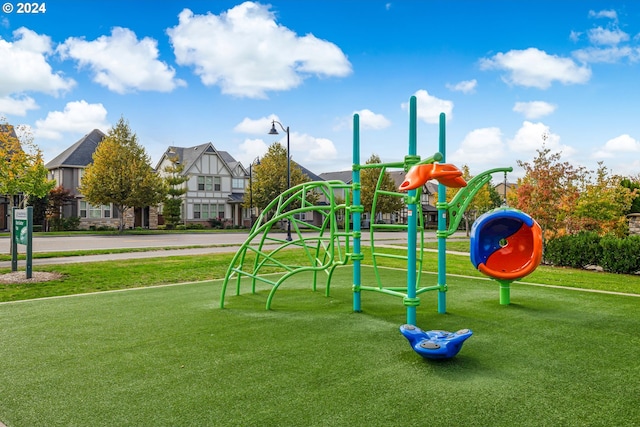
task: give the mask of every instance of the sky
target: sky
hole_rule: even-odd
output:
[[[595,171],[601,161],[611,174],[640,177],[640,2],[633,0],[600,1],[542,0],[275,0],[268,2],[213,0],[54,0],[38,3],[0,2],[0,117],[11,124],[28,126],[47,163],[94,128],[106,132],[121,118],[126,119],[155,166],[169,146],[191,147],[209,142],[247,165],[265,154],[271,143],[287,144],[284,128],[288,128],[291,158],[317,174],[352,169],[353,115],[360,115],[361,164],[375,153],[384,162],[400,162],[408,152],[410,97],[417,97],[417,153],[425,159],[438,151],[438,116],[446,113],[446,162],[468,167],[473,175],[498,167],[514,167],[510,182],[524,174],[517,162],[532,162],[542,148],[561,153],[561,160]],[[280,135],[268,135],[273,119]]]

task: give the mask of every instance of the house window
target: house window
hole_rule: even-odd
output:
[[[111,218],[111,206],[109,205],[94,206],[85,201],[80,201],[79,217],[84,218],[96,219],[107,218]]]
[[[204,219],[209,219],[209,205],[207,204],[202,204],[201,214],[201,218]]]
[[[223,204],[219,204],[217,205],[218,209],[218,218],[222,219],[225,218],[225,205]]]
[[[213,177],[209,176],[206,176],[205,179],[205,191],[212,191],[213,189]]]
[[[232,187],[235,189],[244,189],[246,180],[244,179],[233,178],[232,181]]]
[[[193,207],[193,218],[196,219],[200,219],[201,217],[201,204],[194,204]]]
[[[198,183],[198,190],[200,191],[204,191],[205,189],[205,177],[203,176],[199,176],[197,177]]]
[[[221,191],[221,178],[219,177],[214,177],[214,183],[215,191]]]

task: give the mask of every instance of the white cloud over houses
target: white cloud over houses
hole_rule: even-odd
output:
[[[288,90],[297,87],[308,77],[314,75],[324,77],[343,77],[352,73],[352,67],[345,54],[334,44],[310,34],[299,36],[291,30],[277,23],[274,14],[268,6],[252,2],[245,2],[219,14],[195,15],[190,9],[184,9],[179,15],[179,24],[167,30],[178,65],[192,67],[205,86],[220,86],[223,93],[239,97],[266,98],[267,92]]]
[[[0,113],[11,115],[20,116],[25,116],[29,110],[35,110],[39,108],[35,100],[29,96],[23,95],[19,95],[17,96],[10,96],[0,97]]]
[[[111,36],[102,36],[92,41],[88,41],[83,38],[71,37],[57,47],[57,51],[63,59],[69,58],[77,61],[81,68],[85,67],[91,70],[95,82],[106,87],[110,90],[120,94],[138,91],[149,91],[170,92],[178,87],[187,85],[184,81],[176,78],[174,69],[158,59],[159,53],[156,40],[148,37],[139,40],[134,32],[126,28],[116,27],[111,30]]]
[[[516,102],[513,108],[513,111],[520,113],[527,119],[531,120],[540,118],[548,115],[554,112],[557,108],[557,106],[543,101],[532,101],[530,102]]]
[[[34,136],[41,139],[58,140],[62,138],[64,133],[77,133],[84,134],[94,129],[99,129],[106,132],[110,126],[106,119],[107,111],[102,104],[90,104],[83,100],[67,103],[63,111],[52,111],[48,113],[46,118],[41,120],[37,120],[35,124]]]
[[[73,79],[65,77],[62,73],[54,71],[48,62],[49,56],[53,54],[52,43],[48,36],[40,35],[29,29],[22,27],[13,32],[13,41],[8,41],[0,38],[0,113],[24,116],[28,110],[33,110],[38,108],[34,99],[24,94],[28,92],[37,92],[57,96],[73,88],[76,84]]]
[[[270,131],[273,121],[280,121],[277,115],[272,114],[270,116],[257,119],[253,119],[246,117],[238,124],[233,128],[234,132],[250,134],[261,135],[266,135]],[[277,131],[281,132],[283,130],[277,126]]]
[[[590,80],[592,72],[586,65],[578,65],[571,59],[548,54],[536,48],[529,48],[524,50],[514,50],[504,53],[498,53],[492,57],[480,59],[480,69],[485,70],[500,70],[506,73],[502,77],[505,82],[511,85],[548,89],[554,81],[565,85],[578,84],[584,84]]]
[[[427,90],[421,89],[415,93],[417,108],[417,118],[422,120],[427,123],[434,124],[439,123],[439,118],[441,113],[445,113],[446,120],[451,120],[453,116],[453,109],[454,105],[452,101],[440,99],[429,94]],[[409,103],[401,103],[401,109],[409,111]]]

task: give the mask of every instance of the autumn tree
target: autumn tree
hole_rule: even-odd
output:
[[[63,229],[62,222],[62,210],[64,206],[73,202],[75,198],[69,189],[66,189],[61,186],[57,186],[50,191],[47,198],[47,202],[45,211],[46,229],[48,232],[50,228],[56,231]]]
[[[8,196],[10,209],[15,207],[22,208],[28,205],[30,197],[42,198],[55,186],[55,182],[48,178],[48,172],[45,168],[41,150],[33,142],[33,136],[27,127],[18,127],[18,134],[12,126],[5,123],[0,125],[0,194]],[[18,195],[22,195],[19,205],[14,207],[14,199]],[[20,134],[20,138],[16,135]]]
[[[244,197],[244,206],[249,207],[251,202],[250,198],[252,197],[253,205],[260,210],[264,209],[271,201],[287,190],[287,150],[278,142],[274,142],[268,149],[266,154],[261,158],[260,163],[253,165],[252,172],[252,181]],[[290,161],[290,186],[293,187],[299,184],[310,181],[310,178],[304,174],[299,166],[294,161]],[[312,194],[307,196],[314,197]],[[313,200],[307,200],[313,203]]]
[[[96,206],[112,204],[120,215],[119,231],[123,231],[125,222],[124,213],[129,209],[154,205],[161,202],[165,196],[165,191],[161,177],[155,173],[150,165],[150,159],[145,150],[138,142],[136,134],[132,132],[127,121],[121,117],[117,124],[109,130],[105,138],[100,142],[93,155],[93,163],[86,167],[79,189],[89,203]]]
[[[621,185],[622,177],[616,175],[610,176],[607,168],[599,161],[595,179],[587,180],[576,201],[576,205],[571,214],[573,232],[585,230],[595,232],[601,235],[611,233],[621,237],[627,234],[628,228],[628,222],[625,215],[630,209],[635,194],[631,189]]]
[[[378,181],[381,179],[380,186],[381,190],[393,192],[397,192],[396,184],[390,174],[386,171],[381,178],[382,168],[365,168],[361,169],[361,203],[364,208],[364,212],[372,213],[373,202]],[[384,194],[379,194],[376,205],[377,213],[383,214],[388,213],[393,213],[401,210],[404,205],[404,201],[402,197],[396,197]],[[369,165],[381,163],[380,156],[373,154],[365,163]],[[372,222],[376,218],[371,218]]]
[[[629,210],[626,214],[633,213],[640,213],[640,174],[635,177],[625,178],[621,180],[620,185],[624,187],[629,189],[634,194],[632,204]]]
[[[524,169],[525,173],[524,177],[518,179],[516,190],[508,193],[508,199],[509,205],[521,210],[532,216],[540,225],[546,237],[550,237],[566,232],[572,211],[575,207],[581,184],[584,180],[586,172],[582,166],[577,168],[566,162],[561,162],[561,153],[552,153],[550,149],[544,146],[537,151],[537,155],[531,163],[518,160],[517,164]]]
[[[183,174],[185,166],[179,162],[178,156],[173,156],[169,158],[171,164],[164,167],[164,181],[167,193],[167,198],[164,202],[163,211],[165,222],[168,228],[173,228],[181,222],[183,196],[187,191],[185,184],[190,178]]]

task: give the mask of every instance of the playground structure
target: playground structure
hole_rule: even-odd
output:
[[[456,231],[466,209],[477,192],[491,180],[492,174],[499,172],[511,172],[512,168],[497,168],[486,171],[465,182],[456,166],[444,163],[446,154],[445,115],[441,113],[439,119],[439,151],[424,160],[417,155],[417,118],[416,97],[410,97],[408,153],[402,161],[390,163],[360,164],[359,115],[353,116],[353,151],[352,184],[347,184],[341,181],[310,182],[297,185],[282,193],[264,208],[251,230],[247,239],[234,256],[223,281],[219,307],[224,308],[226,291],[231,281],[235,280],[236,295],[240,295],[242,279],[249,282],[253,294],[258,283],[270,286],[265,309],[270,309],[275,293],[286,280],[297,274],[310,272],[312,289],[316,291],[321,274],[325,276],[325,295],[329,297],[332,275],[336,268],[351,261],[353,265],[353,311],[361,312],[361,293],[365,291],[376,292],[400,298],[406,309],[406,324],[400,328],[414,349],[424,357],[438,358],[454,356],[472,332],[466,329],[453,333],[442,331],[425,332],[416,327],[416,309],[421,303],[421,294],[430,291],[437,291],[437,313],[446,313],[446,239]],[[376,283],[362,284],[361,219],[362,215],[360,171],[368,168],[379,169],[380,173],[374,194],[370,218],[375,218],[380,196],[401,197],[406,204],[407,224],[370,224],[370,250]],[[420,286],[423,257],[425,227],[420,200],[423,186],[429,178],[438,180],[437,224],[438,258],[437,283],[431,286]],[[477,251],[484,273],[490,276],[499,270],[499,276],[491,276],[505,282],[513,279],[506,275],[516,270],[529,273],[536,267],[537,248],[533,249],[532,242],[521,236],[518,240],[518,259],[504,268],[494,266],[511,257],[505,249],[494,255],[487,248]],[[407,255],[393,255],[378,250],[374,234],[382,229],[407,232]],[[382,282],[377,265],[385,257],[407,260],[407,276],[405,285],[391,285]],[[491,227],[477,227],[479,247],[496,240],[503,243],[511,235],[505,234],[498,225]],[[399,168],[407,172],[406,179],[397,191],[387,191],[380,188],[386,171]],[[292,248],[301,249],[300,263],[292,265],[281,260],[284,251]],[[299,219],[300,215],[309,212],[320,219],[313,225]],[[280,224],[288,224],[292,231],[292,240],[285,240]],[[460,189],[450,202],[446,201],[446,186]],[[274,268],[284,273],[279,276],[266,276],[263,272]],[[315,204],[318,195],[324,196],[327,204]],[[343,201],[336,198],[336,191],[344,191],[345,196]],[[528,261],[527,268],[518,264]]]
[[[542,260],[542,230],[538,223],[526,213],[513,208],[501,207],[485,213],[478,218],[473,224],[470,237],[470,256],[472,264],[484,274],[494,279],[500,283],[500,304],[505,305],[510,304],[510,285],[512,281],[525,277],[535,270]]]

